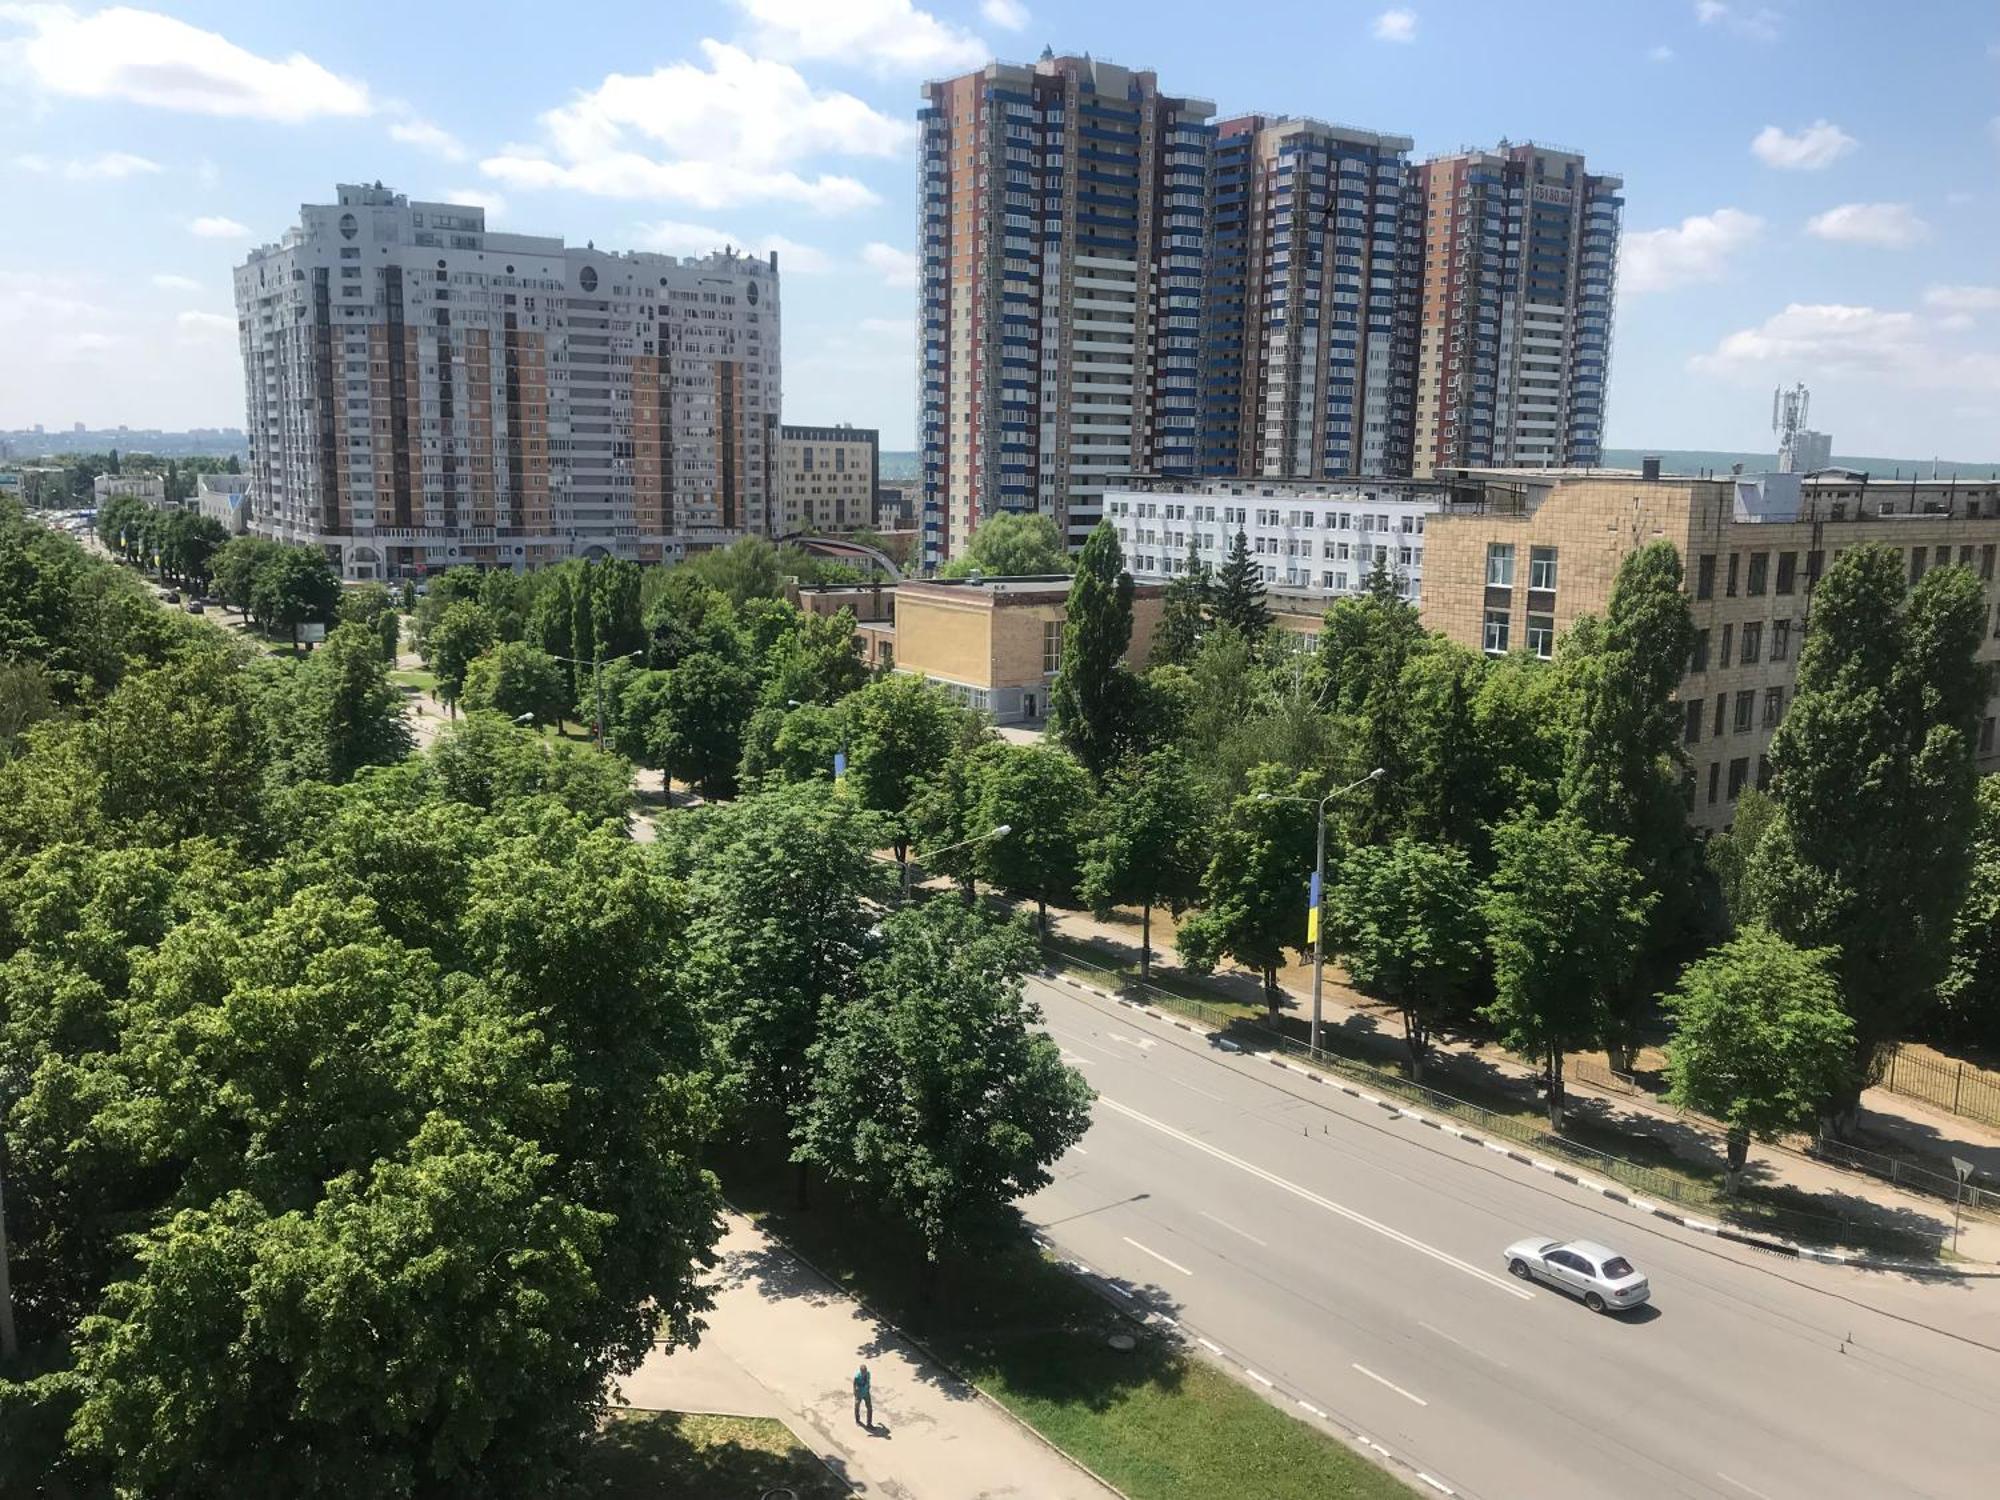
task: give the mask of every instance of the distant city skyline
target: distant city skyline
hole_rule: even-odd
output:
[[[1509,138],[1570,146],[1625,180],[1624,242],[1605,438],[1608,446],[1763,447],[1770,388],[1799,379],[1813,386],[1816,418],[1845,449],[1977,460],[2000,428],[2000,279],[1989,250],[2000,230],[2000,14],[1973,0],[1894,9],[1860,1],[1622,5],[1553,0],[1531,18],[1479,3],[1266,4],[1235,25],[1187,4],[1109,0],[1086,9],[903,0],[695,0],[667,11],[612,2],[586,27],[545,27],[452,5],[304,10],[196,0],[163,8],[9,7],[0,19],[0,75],[8,84],[0,180],[41,230],[0,246],[0,428],[240,426],[244,396],[227,275],[260,232],[293,220],[310,183],[379,178],[422,196],[483,205],[504,229],[699,254],[724,242],[780,254],[788,284],[785,420],[879,427],[887,451],[915,448],[915,143],[920,84],[1000,58],[1028,62],[1047,45],[1157,71],[1166,86],[1215,100],[1219,116],[1249,111],[1312,117],[1411,136],[1417,159]]]

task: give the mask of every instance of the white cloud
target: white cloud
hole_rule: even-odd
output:
[[[180,312],[177,317],[177,324],[183,336],[193,338],[209,338],[225,335],[234,337],[239,330],[234,316],[203,311],[188,310]]]
[[[106,152],[90,158],[68,160],[59,164],[41,155],[25,155],[15,158],[15,166],[40,174],[59,174],[70,181],[105,180],[120,180],[140,174],[159,173],[163,168],[151,159],[127,152]]]
[[[389,125],[389,135],[397,141],[423,149],[449,162],[462,162],[470,155],[463,144],[450,132],[432,122],[417,116],[410,116]]]
[[[1806,225],[1807,233],[1829,241],[1861,244],[1881,248],[1907,248],[1928,236],[1929,226],[1904,203],[1854,203],[1841,205],[1811,218]]]
[[[1031,18],[1027,7],[1018,0],[983,0],[980,13],[989,23],[1011,31],[1020,31],[1026,27]]]
[[[1695,0],[1695,14],[1700,25],[1719,28],[1746,39],[1762,42],[1774,42],[1779,34],[1779,16],[1774,10],[1762,6],[1752,9],[1715,0]]]
[[[0,327],[16,325],[58,337],[69,337],[77,327],[107,319],[110,310],[92,300],[89,286],[71,276],[0,269]]]
[[[1947,312],[1962,313],[2000,311],[2000,286],[1954,285],[1934,285],[1926,290],[1923,300],[1926,306]]]
[[[1732,259],[1759,238],[1765,225],[1760,217],[1726,206],[1709,214],[1685,218],[1677,227],[1624,232],[1620,249],[1620,289],[1626,293],[1640,294],[1722,279]]]
[[[780,0],[733,0],[752,23],[757,50],[780,58],[864,63],[876,71],[939,74],[966,71],[983,65],[991,55],[984,42],[904,0]]]
[[[2000,390],[2000,353],[1964,350],[1936,337],[1941,329],[1913,313],[1839,304],[1791,304],[1758,326],[1727,335],[1714,350],[1689,361],[1695,372],[1747,380],[1762,380],[1777,372],[1806,369],[1818,376],[1853,376],[1929,389]]]
[[[780,256],[781,270],[786,273],[817,274],[832,270],[835,262],[824,250],[780,236],[746,237],[701,224],[667,220],[640,225],[640,242],[644,247],[679,256],[702,256],[729,247],[761,257],[775,250]]]
[[[708,211],[756,202],[784,202],[830,213],[877,204],[879,196],[851,175],[802,175],[794,165],[825,154],[892,158],[913,139],[914,126],[883,114],[849,93],[813,90],[794,68],[712,40],[700,43],[708,66],[678,61],[646,75],[609,74],[598,87],[541,116],[546,146],[511,146],[480,163],[483,174],[528,189],[565,188],[601,196],[676,200]]]
[[[862,332],[876,338],[914,340],[916,331],[915,318],[894,318],[866,317],[859,320],[858,326]]]
[[[892,287],[912,287],[916,284],[918,267],[917,257],[912,253],[882,242],[870,242],[860,251],[863,264],[880,275],[886,284]]]
[[[1831,122],[1821,118],[1795,134],[1789,134],[1776,125],[1768,125],[1752,140],[1751,152],[1767,166],[1787,170],[1822,170],[1855,149],[1857,141]]]
[[[152,285],[163,290],[178,291],[199,291],[202,284],[193,278],[175,274],[162,273],[154,275],[150,278]]]
[[[1396,43],[1410,43],[1415,41],[1418,17],[1415,11],[1405,8],[1391,8],[1380,13],[1373,22],[1371,33],[1375,40]]]
[[[188,229],[197,237],[217,239],[239,238],[248,236],[251,232],[248,226],[229,218],[221,216],[201,216],[189,222]]]
[[[1663,43],[1650,48],[1647,55],[1649,61],[1658,64],[1663,64],[1673,61],[1676,55],[1673,48]]]
[[[364,116],[373,108],[366,85],[339,77],[302,53],[276,59],[255,55],[218,34],[154,11],[117,6],[85,15],[63,5],[10,5],[0,18],[28,29],[30,34],[10,49],[35,85],[48,93],[94,100],[114,99],[173,111],[294,123],[327,116]]]

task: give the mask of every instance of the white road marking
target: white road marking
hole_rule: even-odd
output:
[[[1489,1360],[1502,1368],[1509,1368],[1506,1362],[1495,1359],[1491,1356],[1485,1355],[1453,1336],[1434,1326],[1420,1320],[1417,1325],[1458,1346]]]
[[[1097,1061],[1064,1049],[1061,1053],[1061,1059],[1066,1063],[1076,1066],[1094,1066]]]
[[[1157,1045],[1157,1040],[1149,1038],[1134,1039],[1120,1033],[1108,1032],[1107,1036],[1110,1040],[1134,1047],[1142,1051],[1148,1050]]]
[[[1274,1381],[1252,1368],[1245,1366],[1245,1374],[1268,1388],[1275,1388]]]
[[[1315,1205],[1522,1300],[1532,1300],[1535,1293],[1485,1271],[1428,1244],[1277,1175],[1102,1094],[1098,1103]]]
[[[1088,1150],[1079,1144],[1073,1144],[1070,1150],[1079,1155],[1088,1155]]]
[[[1429,1402],[1357,1363],[1353,1363],[1352,1368],[1373,1380],[1410,1400],[1421,1407],[1427,1407]]]
[[[1184,1275],[1191,1276],[1195,1273],[1171,1259],[1127,1236],[1121,1236],[1125,1243],[1132,1246]]]
[[[1303,1399],[1297,1399],[1295,1404],[1315,1416],[1325,1419],[1327,1413]]]
[[[1199,1342],[1213,1353],[1220,1356],[1224,1353],[1221,1347],[1205,1337],[1201,1336],[1197,1336]]]
[[[1718,1470],[1718,1477],[1758,1500],[1771,1500],[1770,1496]]]
[[[1428,1474],[1418,1470],[1417,1477],[1444,1495],[1455,1497],[1455,1492]]]
[[[1264,1248],[1268,1248],[1267,1242],[1205,1211],[1197,1210],[1200,1215],[1214,1223],[1239,1235],[1257,1245]]]

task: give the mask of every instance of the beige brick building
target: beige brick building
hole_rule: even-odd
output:
[[[779,534],[809,533],[824,534],[872,528],[876,523],[877,490],[879,486],[879,436],[878,431],[841,424],[829,427],[784,425],[779,428],[777,446]]]
[[[1726,828],[1742,788],[1767,781],[1769,742],[1790,701],[1813,586],[1826,567],[1848,547],[1874,541],[1896,549],[1912,582],[1930,568],[1955,563],[1973,568],[1988,591],[1988,621],[1980,659],[2000,661],[1995,560],[2000,541],[2000,481],[1873,481],[1851,474],[1661,477],[1611,471],[1458,470],[1455,501],[1429,522],[1423,610],[1425,623],[1460,643],[1495,654],[1520,649],[1551,656],[1556,638],[1583,613],[1602,613],[1624,555],[1654,540],[1670,540],[1682,554],[1696,629],[1696,645],[1680,692],[1691,775],[1691,817],[1700,827]],[[1996,771],[1995,708],[1990,704],[1977,740],[1980,768]]]
[[[997,724],[1043,721],[1048,711],[1048,691],[1059,666],[1070,578],[1066,575],[1009,578],[906,581],[895,588],[895,667],[943,685],[963,704],[990,714]],[[1136,670],[1145,666],[1162,607],[1163,586],[1139,584],[1135,589],[1132,642],[1126,662]]]

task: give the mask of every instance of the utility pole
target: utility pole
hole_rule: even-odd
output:
[[[1325,884],[1326,814],[1328,803],[1385,775],[1387,768],[1379,767],[1348,785],[1330,791],[1316,802],[1316,862],[1311,884],[1311,904],[1309,918],[1313,956],[1313,986],[1310,1049],[1315,1055],[1320,1051],[1322,1032],[1323,959],[1323,908]],[[1310,803],[1312,799],[1297,797],[1283,797],[1267,792],[1257,793],[1258,800],[1282,800]]]

